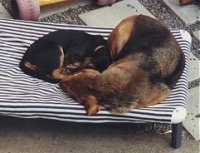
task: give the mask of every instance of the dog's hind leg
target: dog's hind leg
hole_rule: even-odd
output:
[[[157,104],[162,102],[166,99],[170,92],[170,90],[168,86],[162,83],[160,83],[154,87],[152,88],[154,89],[149,88],[149,90],[151,90],[148,95],[143,98],[143,99],[138,102],[136,108],[141,108],[146,107],[148,106]]]

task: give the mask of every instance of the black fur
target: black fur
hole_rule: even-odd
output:
[[[111,61],[109,52],[109,48],[106,40],[102,36],[98,35],[91,35],[79,30],[57,30],[46,35],[40,38],[36,41],[28,48],[23,57],[19,65],[23,72],[34,77],[50,82],[54,83],[60,81],[50,77],[52,72],[52,71],[59,67],[60,59],[61,54],[60,47],[62,47],[64,54],[64,66],[78,62],[82,63],[86,57],[90,57],[95,69],[102,71],[107,68]],[[27,61],[34,65],[37,65],[37,69],[35,70],[28,69],[24,64]],[[95,52],[93,51],[99,46],[104,46],[99,50]]]

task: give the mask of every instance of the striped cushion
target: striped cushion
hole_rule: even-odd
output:
[[[62,92],[57,84],[51,84],[24,74],[18,67],[19,62],[27,48],[36,40],[43,35],[58,29],[73,29],[84,30],[91,34],[99,34],[107,38],[112,29],[83,26],[78,26],[62,24],[44,23],[1,19],[0,22],[0,114],[6,116],[10,116],[26,118],[40,118],[53,119],[65,121],[98,123],[109,122],[148,122],[171,123],[181,122],[185,117],[186,111],[186,107],[188,79],[188,62],[190,47],[190,42],[183,39],[180,30],[173,30],[171,31],[180,45],[186,57],[186,66],[182,75],[169,97],[163,103],[141,109],[133,109],[130,113],[122,114],[112,114],[103,109],[94,116],[86,116],[84,107],[72,99]]]

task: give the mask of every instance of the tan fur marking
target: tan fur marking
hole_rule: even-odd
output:
[[[60,57],[60,65],[58,66],[63,67],[64,61],[64,57],[65,59],[64,55],[65,57],[63,49],[61,46],[59,46],[61,54]]]
[[[62,69],[58,68],[59,69],[55,69],[52,73],[52,77],[55,79],[64,79],[65,75],[62,73]]]
[[[59,67],[52,72],[52,77],[55,79],[62,79],[60,80],[64,79],[65,75],[63,74],[63,70],[62,66],[63,68],[64,58],[64,54],[63,49],[60,45],[59,49],[60,48],[61,55],[60,56],[60,62]]]
[[[119,53],[126,43],[130,37],[130,35],[133,35],[134,33],[134,27],[135,21],[137,17],[138,16],[133,16],[129,17],[121,21],[117,27],[112,31],[108,39],[108,41],[110,48],[111,55],[112,59],[116,59],[115,58]]]

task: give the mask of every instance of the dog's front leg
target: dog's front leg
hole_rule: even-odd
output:
[[[85,107],[87,115],[92,116],[90,115],[95,115],[101,108],[101,106],[99,105],[97,100],[95,96],[91,95],[87,95],[80,97],[79,100]]]

